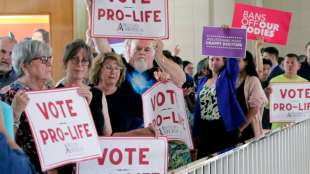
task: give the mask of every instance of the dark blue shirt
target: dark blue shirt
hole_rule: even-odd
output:
[[[0,89],[3,87],[8,85],[15,81],[17,78],[17,76],[14,70],[13,69],[11,70],[5,74],[4,75],[0,75]]]
[[[302,63],[301,66],[301,67],[298,72],[298,75],[308,80],[309,82],[310,80],[310,66],[308,62],[306,61]]]

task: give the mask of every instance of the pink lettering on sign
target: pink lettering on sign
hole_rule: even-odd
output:
[[[148,10],[142,11],[144,10],[138,11],[134,11],[136,10],[131,11],[131,13],[126,13],[120,9],[114,10],[116,9],[109,9],[99,8],[97,11],[98,20],[117,21],[122,21],[126,18],[129,18],[135,22],[144,23],[148,23],[153,22],[157,23],[162,21],[160,17],[161,11],[159,10]]]
[[[147,155],[150,150],[149,148],[126,148],[122,151],[121,149],[117,148],[109,149],[104,147],[103,152],[101,157],[97,159],[98,165],[104,165],[107,159],[106,159],[108,156],[108,160],[114,165],[119,165],[124,162],[128,164],[128,165],[132,165],[134,162],[132,161],[136,160],[137,161],[139,165],[147,165],[149,164],[149,160],[147,159]],[[137,156],[138,154],[138,158],[139,159],[134,159],[133,156]],[[124,159],[125,154],[126,155],[129,157],[126,159]],[[133,154],[137,154],[137,155],[135,155]]]
[[[167,90],[164,92],[159,92],[152,97],[151,100],[152,108],[154,112],[156,108],[159,107],[166,105],[166,103],[165,103],[167,99],[165,98],[168,98],[168,102],[170,103],[167,103],[172,105],[175,104],[175,91],[171,90]]]
[[[89,127],[88,123],[83,123],[85,124],[79,124],[72,126],[68,126],[65,128],[60,128],[58,127],[54,129],[50,128],[43,130],[43,129],[39,131],[40,133],[41,138],[43,142],[43,144],[47,144],[48,142],[55,143],[64,141],[67,139],[75,140],[84,138],[91,137],[93,136],[89,129]]]
[[[70,114],[68,115],[71,117],[76,117],[77,115],[77,114],[73,109],[73,101],[70,99],[62,101],[56,101],[54,102],[52,101],[40,103],[36,103],[36,105],[43,116],[46,120],[50,120],[50,116],[52,116],[57,119],[61,116],[64,118],[68,117],[65,111]]]
[[[280,95],[282,99],[289,98],[291,99],[296,98],[310,98],[310,89],[308,88],[300,88],[296,89],[280,89]]]

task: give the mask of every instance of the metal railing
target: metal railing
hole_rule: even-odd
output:
[[[255,140],[219,155],[208,159],[204,158],[177,169],[169,172],[169,174],[310,174],[310,120],[305,120],[283,129],[274,131],[259,139]]]

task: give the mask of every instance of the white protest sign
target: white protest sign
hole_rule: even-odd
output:
[[[39,156],[42,169],[44,171],[69,163],[99,157],[101,153],[97,135],[88,104],[84,98],[78,95],[77,88],[64,88],[59,89],[40,91],[27,92],[30,99],[25,111],[29,122]]]
[[[171,82],[159,82],[154,85],[142,95],[143,105],[144,125],[149,125],[149,123],[153,123],[154,125],[159,127],[161,134],[168,137],[169,140],[178,140],[184,142],[191,149],[193,149],[193,145],[189,126],[188,117],[185,108],[185,103],[182,89],[178,87]]]
[[[77,174],[97,174],[101,173],[118,174],[130,173],[131,174],[167,174],[167,158],[168,152],[167,143],[167,139],[163,137],[156,138],[150,137],[101,137],[100,140],[101,148],[103,152],[100,158],[93,160],[84,161],[77,164]]]
[[[271,122],[294,122],[300,120],[307,119],[305,118],[310,118],[310,83],[273,83],[271,87],[272,87],[272,92],[270,96],[270,112]]]
[[[92,27],[91,32],[92,37],[104,37],[125,38],[156,39],[167,39],[169,34],[168,11],[168,0],[93,0],[91,12],[92,15],[91,20]]]

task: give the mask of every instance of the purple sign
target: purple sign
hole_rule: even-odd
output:
[[[246,47],[246,29],[229,28],[215,27],[204,27],[203,32],[203,38],[202,45],[203,55],[216,56],[221,56],[229,58],[243,58],[245,57]]]

